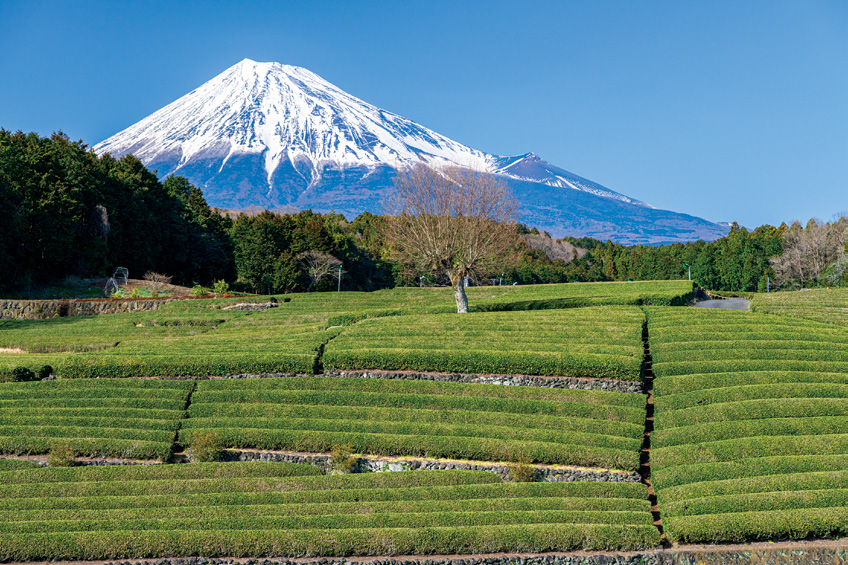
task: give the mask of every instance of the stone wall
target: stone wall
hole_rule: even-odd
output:
[[[379,557],[375,558],[337,557],[304,559],[300,560],[280,558],[228,559],[208,559],[199,557],[133,561],[134,565],[365,565],[638,565],[825,565],[848,565],[848,540],[833,547],[817,547],[813,545],[785,543],[771,548],[745,549],[738,546],[733,548],[711,547],[697,550],[673,549],[620,553],[575,553],[527,555],[464,556]],[[111,562],[116,565],[131,565],[128,561]]]
[[[429,459],[387,459],[376,457],[359,457],[355,472],[393,472],[411,470],[441,470],[450,469],[487,471],[498,475],[507,481],[510,474],[510,465],[475,463]],[[618,472],[599,469],[579,468],[563,468],[538,465],[533,465],[538,482],[565,482],[580,481],[603,482],[640,482],[640,476],[634,472]],[[331,467],[331,457],[324,455],[305,455],[283,452],[239,451],[228,451],[226,456],[227,460],[254,461],[271,461],[295,463],[305,463],[317,466],[328,472]]]
[[[420,380],[506,385],[572,389],[597,390],[630,393],[643,393],[643,386],[641,382],[624,381],[612,379],[589,379],[559,376],[548,377],[542,376],[460,374],[452,373],[430,373],[391,371],[367,371],[325,370],[322,376],[331,377],[354,378],[370,378]]]
[[[0,320],[19,319],[43,319],[68,316],[77,316],[149,311],[158,309],[162,305],[171,299],[139,299],[137,300],[0,300]]]

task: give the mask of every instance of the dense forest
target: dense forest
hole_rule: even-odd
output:
[[[365,212],[349,222],[343,215],[304,211],[292,214],[236,214],[209,208],[200,190],[181,177],[159,178],[134,157],[99,157],[79,141],[74,142],[60,132],[48,137],[0,130],[0,201],[5,217],[0,224],[0,290],[9,293],[71,277],[107,277],[116,266],[124,266],[137,278],[148,271],[172,275],[174,283],[208,285],[223,279],[234,289],[262,293],[335,289],[340,268],[344,290],[371,290],[398,285],[447,283],[392,261],[383,237],[384,217]],[[691,278],[704,288],[731,291],[760,291],[781,286],[845,285],[847,218],[828,222],[759,227],[751,232],[734,224],[728,235],[716,241],[658,246],[628,246],[584,238],[556,239],[520,224],[514,258],[478,284],[489,284],[493,280],[510,284],[686,278],[691,267]]]

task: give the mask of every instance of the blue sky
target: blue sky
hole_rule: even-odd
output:
[[[356,2],[352,1],[270,2],[53,2],[0,0],[0,128],[49,134],[56,129],[92,145],[125,128],[245,58],[303,66],[363,100],[409,118],[471,147],[505,156],[533,151],[552,163],[654,206],[751,227],[816,218],[830,220],[837,212],[848,212],[848,1],[649,1],[468,2],[444,1]]]

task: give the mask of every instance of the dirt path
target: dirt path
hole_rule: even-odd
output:
[[[732,298],[728,299],[717,300],[713,299],[709,300],[704,300],[696,303],[692,306],[699,308],[728,309],[748,311],[750,302],[748,299],[740,298]]]

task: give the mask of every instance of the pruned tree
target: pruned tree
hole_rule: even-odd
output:
[[[394,181],[396,192],[385,205],[390,216],[386,222],[385,235],[390,254],[400,261],[439,276],[447,276],[454,291],[458,313],[468,313],[468,302],[464,287],[465,278],[486,275],[489,271],[503,268],[515,251],[518,240],[514,221],[517,205],[507,186],[495,176],[459,167],[443,167],[435,168],[422,164],[417,164],[400,171]]]
[[[331,274],[342,265],[341,261],[329,254],[323,252],[311,250],[306,252],[301,253],[296,257],[303,267],[304,271],[310,280],[310,284],[307,291],[317,288],[318,283],[323,279]]]
[[[155,297],[159,295],[165,288],[165,287],[171,283],[172,277],[162,274],[150,271],[148,271],[143,275],[144,280],[149,281],[151,295]]]

